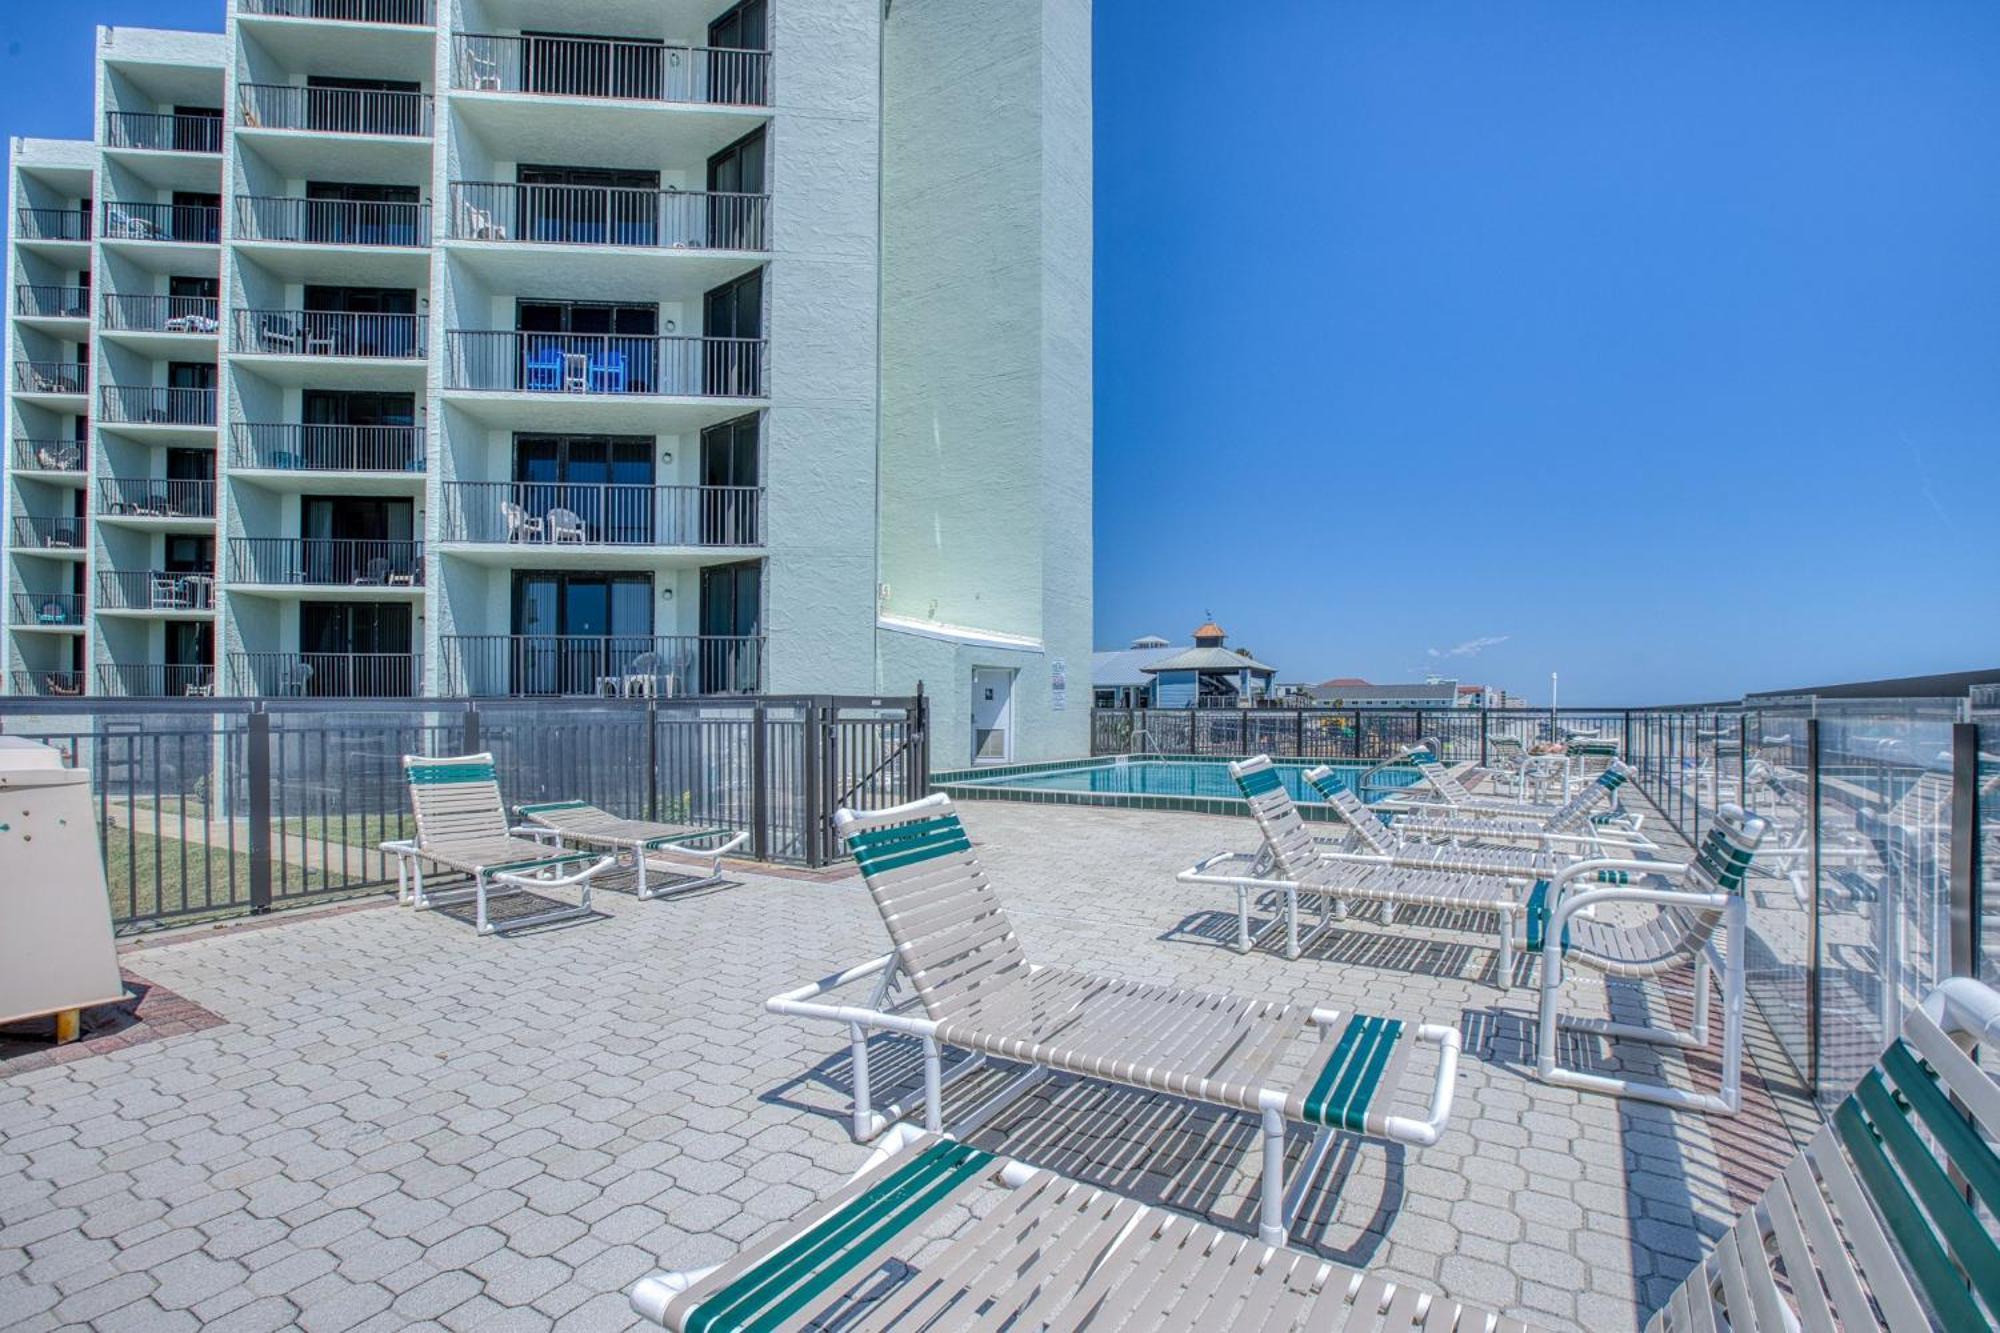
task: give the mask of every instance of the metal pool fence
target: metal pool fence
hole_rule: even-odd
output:
[[[274,701],[0,698],[0,732],[45,741],[91,773],[114,922],[123,931],[244,914],[380,888],[394,880],[394,867],[377,846],[412,833],[399,758],[491,750],[509,803],[582,798],[625,816],[750,830],[750,854],[765,860],[820,867],[842,856],[830,819],[840,805],[874,808],[911,799],[928,791],[927,705],[921,694],[910,699],[801,696],[719,699]]]

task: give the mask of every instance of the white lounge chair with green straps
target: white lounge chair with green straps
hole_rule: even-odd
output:
[[[1603,772],[1578,788],[1569,800],[1543,814],[1506,816],[1475,811],[1463,814],[1430,802],[1391,808],[1393,830],[1402,839],[1469,841],[1534,845],[1553,850],[1652,851],[1656,846],[1642,834],[1643,814],[1616,810],[1619,791],[1634,776],[1631,769],[1615,759]]]
[[[1684,1109],[1733,1115],[1740,1107],[1748,932],[1743,883],[1767,828],[1764,820],[1733,805],[1721,806],[1694,860],[1685,865],[1639,860],[1595,859],[1578,862],[1535,888],[1528,901],[1528,950],[1543,954],[1537,1042],[1537,1071],[1544,1080],[1565,1086],[1646,1100]],[[1559,1029],[1687,1049],[1710,1045],[1711,981],[1720,981],[1723,1009],[1720,1089],[1707,1093],[1570,1068],[1558,1060]],[[1662,976],[1692,966],[1694,971],[1692,1024],[1688,1029],[1566,1017],[1560,1013],[1561,990],[1571,970],[1581,966],[1609,977],[1638,980]],[[1618,908],[1637,906],[1657,909],[1635,925]],[[1667,888],[1647,884],[1644,877],[1666,874],[1679,881]],[[1621,873],[1633,882],[1600,887],[1595,881]],[[1717,949],[1717,932],[1726,938],[1726,948]]]
[[[642,900],[712,885],[722,880],[722,859],[748,841],[748,831],[622,818],[582,800],[522,805],[516,812],[529,826],[546,831],[566,844],[605,851],[632,860],[635,894]],[[651,877],[664,876],[664,883]]]
[[[481,935],[519,929],[589,914],[591,879],[615,865],[615,858],[595,852],[552,847],[509,826],[490,753],[440,758],[406,755],[401,759],[411,796],[417,836],[411,840],[381,843],[382,850],[399,858],[399,896],[405,891],[419,910],[471,899],[476,903],[476,928]],[[494,923],[488,902],[498,896],[577,888],[581,902]],[[426,864],[473,877],[470,887],[440,892],[427,888],[423,872]]]
[[[1413,765],[1431,794],[1427,797],[1393,793],[1376,803],[1384,811],[1454,819],[1485,818],[1521,821],[1546,821],[1567,808],[1574,795],[1556,803],[1480,795],[1465,787],[1455,772],[1441,761],[1431,742],[1406,749],[1401,758]],[[1632,774],[1620,764],[1620,779],[1600,792],[1586,792],[1591,811],[1609,795],[1613,808],[1605,813],[1625,814],[1617,804],[1618,789]]]
[[[766,1001],[770,1012],[842,1024],[848,1032],[854,1075],[853,1135],[866,1141],[906,1113],[899,1107],[878,1115],[870,1099],[866,1035],[875,1029],[917,1037],[923,1049],[925,1128],[942,1130],[942,1088],[990,1057],[1027,1065],[1027,1071],[957,1127],[963,1133],[1047,1076],[1062,1072],[1174,1096],[1260,1117],[1263,1141],[1260,1235],[1278,1245],[1337,1130],[1422,1146],[1435,1142],[1449,1119],[1460,1039],[1458,1029],[1085,973],[1028,962],[949,799],[941,794],[879,812],[837,811],[835,825],[851,846],[895,947],[892,953]],[[1429,1101],[1413,1115],[1397,1110],[1414,1045],[1438,1048]],[[1287,1123],[1313,1128],[1315,1136],[1287,1188],[1284,1177]],[[874,988],[866,1004],[830,1002],[832,992],[864,981]],[[968,1052],[947,1077],[941,1061],[945,1047]],[[903,978],[913,987],[917,1004],[890,1003]]]

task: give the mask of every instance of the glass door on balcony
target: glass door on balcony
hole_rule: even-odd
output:
[[[510,666],[510,689],[517,694],[596,693],[600,678],[622,676],[635,660],[653,651],[653,586],[650,574],[614,574],[523,571],[514,574],[513,643]]]
[[[168,391],[163,411],[147,413],[148,419],[179,424],[207,424],[213,420],[213,405],[217,379],[217,366],[212,362],[170,362],[167,373]]]
[[[415,407],[413,394],[317,390],[305,390],[302,395],[303,425],[299,466],[312,470],[409,470],[415,464]]]
[[[708,567],[701,570],[700,619],[702,637],[696,658],[697,670],[688,687],[695,693],[754,692],[758,682],[758,647],[754,636],[761,634],[761,561]]]
[[[763,273],[760,268],[704,294],[704,336],[708,339],[732,339],[753,340],[761,338]],[[708,343],[704,347],[704,393],[716,396],[754,396],[758,382],[759,354],[755,342]]]
[[[168,238],[178,241],[201,243],[216,243],[219,239],[221,198],[219,194],[175,190],[172,197],[171,225]]]
[[[331,354],[396,357],[411,356],[417,351],[414,316],[417,296],[413,289],[307,285],[304,289],[308,347],[318,338],[331,339]],[[341,317],[314,319],[315,312]]]
[[[762,249],[761,211],[735,195],[761,195],[767,190],[765,136],[760,128],[711,157],[707,165],[708,212],[706,244],[717,249]]]
[[[207,688],[211,678],[210,670],[213,659],[213,622],[208,620],[167,621],[162,627],[165,647],[163,693],[169,696],[184,696],[190,687]]]
[[[654,541],[654,436],[515,434],[515,476],[517,500],[531,516],[545,519],[552,509],[565,509],[582,521],[586,541],[634,544]],[[546,528],[553,535],[557,525]]]
[[[540,242],[650,246],[659,244],[658,195],[660,176],[658,171],[609,169],[523,164],[516,169],[517,184],[528,187],[520,191],[519,223],[521,239]]]
[[[301,498],[301,552],[299,565],[306,583],[386,584],[391,576],[413,574],[415,566],[413,501],[399,498],[306,495]]]
[[[215,476],[215,455],[211,450],[175,447],[166,450],[166,502],[168,515],[195,517],[212,516],[214,512],[213,487]]]
[[[400,135],[412,135],[424,132],[420,100],[413,96],[382,96],[378,94],[420,94],[421,84],[411,81],[310,76],[307,80],[307,128],[325,132]]]
[[[522,46],[523,89],[528,92],[555,95],[660,100],[664,94],[665,46],[659,39],[524,30]]]
[[[208,277],[174,275],[169,277],[168,302],[165,327],[172,332],[214,333],[216,328],[219,279]]]
[[[216,153],[221,151],[223,111],[218,107],[176,105],[173,113],[172,146],[175,151]]]
[[[303,680],[305,694],[329,697],[402,697],[414,694],[414,658],[412,652],[412,608],[396,603],[305,602],[300,603],[299,655],[312,674]]]
[[[768,49],[768,23],[767,0],[743,0],[711,22],[708,29],[708,101],[731,105],[762,105],[766,100],[762,62],[733,54],[738,51],[762,52]]]
[[[702,459],[701,485],[706,488],[753,488],[758,485],[759,417],[755,413],[704,429],[701,439]],[[725,489],[705,492],[700,506],[702,543],[706,545],[746,545],[755,542],[757,511],[754,490]]]
[[[345,182],[307,181],[304,240],[314,243],[413,246],[421,244],[416,225],[421,198],[419,187]]]
[[[658,304],[630,304],[522,298],[517,304],[517,323],[523,360],[520,385],[533,388],[538,381],[530,377],[554,375],[559,381],[549,386],[594,391],[651,392],[657,381],[656,335],[659,323]]]

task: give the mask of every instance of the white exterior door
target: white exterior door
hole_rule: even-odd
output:
[[[971,706],[972,754],[975,763],[998,763],[1011,759],[1011,692],[1015,674],[1012,669],[974,668],[972,672],[972,702]]]

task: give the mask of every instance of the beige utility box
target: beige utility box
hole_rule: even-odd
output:
[[[55,1015],[58,1041],[77,1036],[78,1010],[125,1000],[114,943],[108,894],[95,826],[89,771],[64,767],[54,748],[23,738],[0,736],[0,1023]]]

